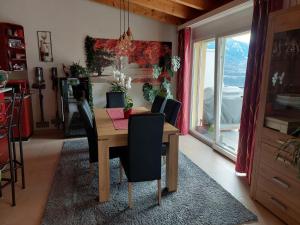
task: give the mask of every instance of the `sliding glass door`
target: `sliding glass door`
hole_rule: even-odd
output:
[[[214,130],[215,124],[214,95],[215,81],[214,75],[215,63],[215,40],[213,39],[211,40],[204,41],[195,44],[194,58],[197,62],[194,68],[196,72],[200,76],[194,76],[193,94],[195,97],[193,100],[194,108],[194,115],[192,118],[194,124],[193,129],[197,131],[204,138],[210,141],[215,140],[215,134]]]
[[[192,89],[191,120],[191,131],[202,139],[208,142],[216,149],[227,155],[234,159],[237,150],[238,144],[240,120],[242,106],[244,86],[250,36],[250,31],[244,33],[221,37],[214,39],[199,41],[194,44],[194,57]]]

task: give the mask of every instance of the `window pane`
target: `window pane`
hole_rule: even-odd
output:
[[[197,59],[194,64],[194,84],[197,83],[197,85],[193,85],[194,89],[194,108],[193,119],[194,123],[192,128],[197,131],[200,135],[209,140],[214,140],[214,120],[215,122],[214,113],[214,86],[215,78],[214,80],[215,60],[215,40],[210,40],[201,42],[195,49],[195,51],[198,51],[198,58],[196,55],[195,58]]]
[[[222,92],[221,106],[220,131],[220,136],[218,139],[219,143],[233,153],[237,153],[236,152],[238,145],[239,132],[241,113],[243,97],[245,78],[248,56],[248,52],[250,37],[250,32],[245,34],[232,36],[224,38],[225,42],[224,57],[224,64]]]

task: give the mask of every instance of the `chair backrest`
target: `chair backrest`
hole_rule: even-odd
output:
[[[124,108],[125,106],[125,94],[122,92],[108,92],[106,93],[106,97],[107,103],[106,108]]]
[[[165,98],[157,95],[155,98],[151,108],[151,112],[154,113],[163,113],[165,104]]]
[[[139,114],[130,116],[129,120],[128,131],[128,157],[129,162],[128,167],[128,182],[134,182],[156,180],[161,179],[161,162],[162,140],[163,134],[164,118],[163,114],[157,113],[151,114]]]
[[[176,126],[176,124],[179,112],[181,107],[181,103],[179,101],[171,99],[168,99],[165,106],[164,111],[165,117],[165,121],[171,124],[171,125]]]
[[[84,100],[78,102],[78,110],[83,121],[84,127],[86,131],[87,136],[89,145],[89,150],[90,162],[97,162],[98,160],[98,155],[97,136],[97,131],[95,127],[95,123],[92,112],[88,103],[86,99],[82,99]]]

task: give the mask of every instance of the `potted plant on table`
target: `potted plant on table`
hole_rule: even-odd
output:
[[[131,77],[127,77],[124,73],[118,70],[115,70],[114,73],[114,77],[115,79],[116,80],[111,83],[112,87],[111,86],[111,91],[116,92],[123,92],[125,96],[125,106],[123,110],[124,112],[124,118],[129,118],[129,116],[132,112],[133,102],[132,98],[129,96],[128,91],[130,88],[131,90],[131,81],[132,81]]]
[[[125,108],[123,109],[124,113],[124,118],[128,119],[129,117],[132,113],[133,101],[131,97],[127,95],[127,97],[125,94]]]

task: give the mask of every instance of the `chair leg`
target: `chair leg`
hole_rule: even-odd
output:
[[[10,172],[11,177],[10,178],[12,199],[12,206],[15,206],[16,205],[15,194],[15,176],[14,178],[15,171],[13,157],[13,155],[11,147],[11,137],[7,138],[10,140],[8,140],[9,156]]]
[[[19,142],[20,158],[21,167],[22,183],[22,188],[25,189],[25,172],[24,163],[23,150],[22,139],[21,135],[20,131],[21,132],[19,128]]]
[[[15,181],[16,183],[18,178],[17,173],[17,167],[18,169],[17,165],[17,161],[16,150],[16,146],[14,138],[13,140],[14,136],[13,131],[12,133],[12,137],[11,137],[13,141],[12,140],[13,152],[13,158],[14,168],[14,172],[15,174],[14,175]]]
[[[161,180],[162,179],[158,180],[157,181],[158,191],[157,189],[158,193],[157,192],[158,195],[158,205],[161,205]]]
[[[128,205],[130,209],[131,209],[133,205],[132,202],[132,183],[130,182],[128,182]]]
[[[123,168],[121,162],[121,161],[120,159],[119,166],[119,183],[121,184],[122,183],[123,173]]]

